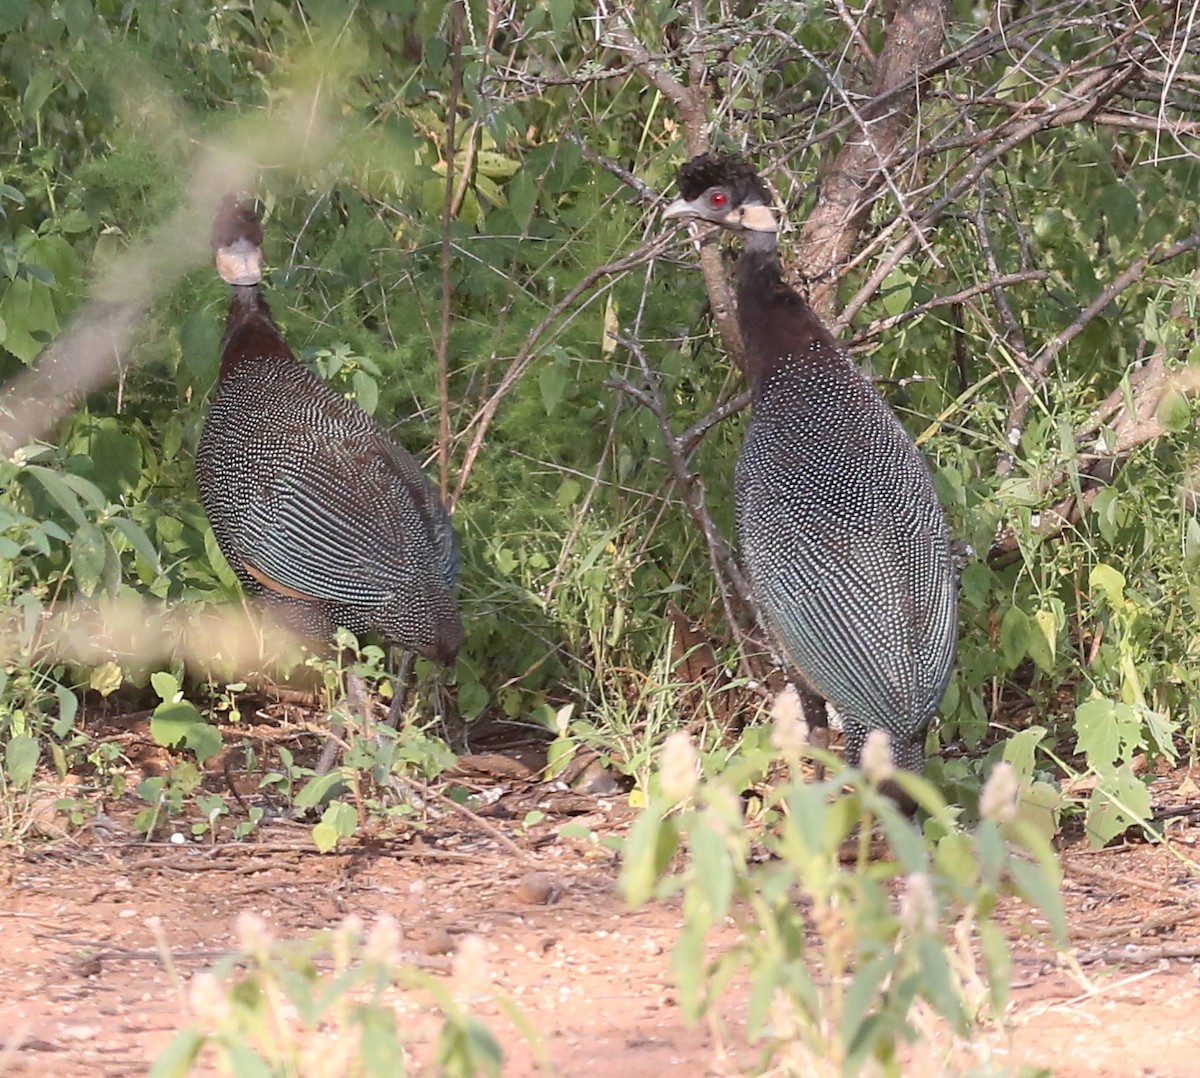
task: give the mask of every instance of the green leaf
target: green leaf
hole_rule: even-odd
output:
[[[1100,848],[1133,825],[1143,823],[1148,819],[1151,808],[1151,795],[1149,790],[1133,773],[1129,765],[1124,764],[1111,776],[1106,776],[1093,791],[1088,804],[1085,826],[1092,848]]]
[[[1003,759],[1012,764],[1019,778],[1026,780],[1032,777],[1034,771],[1036,750],[1046,734],[1046,727],[1031,726],[1014,734],[1007,739],[1004,745]]]
[[[459,685],[458,696],[459,710],[462,718],[468,722],[475,720],[485,709],[489,700],[487,688],[477,681],[464,681]]]
[[[356,403],[366,412],[370,415],[374,413],[378,405],[379,393],[378,385],[375,379],[363,371],[359,370],[354,372],[352,379],[353,392]]]
[[[548,417],[553,414],[562,400],[567,388],[570,378],[569,374],[564,365],[558,362],[553,362],[543,366],[539,372],[539,385],[545,410]]]
[[[30,79],[22,98],[22,110],[27,117],[35,117],[40,113],[47,100],[57,85],[57,74],[54,67],[49,65],[36,70]],[[4,9],[5,4],[0,3],[0,33],[6,32],[3,28],[5,20]],[[23,6],[28,10],[29,5],[26,1]],[[7,4],[11,6],[12,0],[7,0]]]
[[[678,828],[674,817],[662,817],[660,808],[653,805],[642,812],[627,837],[619,885],[627,901],[632,905],[640,905],[653,895],[659,880],[665,872],[678,847]]]
[[[1019,607],[1013,606],[1008,609],[1001,622],[1000,629],[1001,650],[1006,666],[1012,670],[1026,657],[1030,635],[1030,625],[1028,617]]]
[[[547,778],[554,778],[561,774],[574,757],[578,747],[577,741],[570,737],[558,737],[553,740],[547,749],[547,755],[546,774]]]
[[[84,526],[87,522],[77,495],[63,480],[60,473],[40,465],[30,464],[25,467],[26,473],[36,478],[45,491],[76,524]]]
[[[162,572],[157,552],[149,538],[141,527],[133,521],[123,517],[111,517],[106,523],[119,533],[125,539],[138,555],[150,565],[157,574]]]
[[[1098,593],[1104,597],[1112,609],[1119,609],[1126,603],[1125,594],[1126,579],[1123,574],[1114,568],[1106,564],[1098,564],[1093,566],[1089,574],[1089,593]]]
[[[572,24],[574,8],[574,0],[550,0],[549,7],[552,27],[555,32],[561,34],[570,28]]]
[[[185,1078],[192,1073],[193,1064],[197,1061],[206,1042],[204,1034],[198,1028],[186,1028],[175,1035],[166,1048],[155,1060],[149,1071],[149,1078]]]
[[[5,749],[5,770],[13,784],[19,787],[24,787],[30,783],[36,771],[40,753],[38,740],[27,734],[16,734],[9,739]]]
[[[52,728],[56,738],[63,738],[73,727],[79,706],[79,700],[75,693],[65,685],[60,684],[55,687],[55,694],[59,707],[59,712]]]
[[[208,564],[212,567],[221,583],[227,588],[235,592],[240,592],[240,583],[221,550],[211,527],[206,527],[204,531],[204,538],[205,554]]]
[[[695,875],[695,885],[708,904],[708,920],[711,924],[724,918],[731,903],[735,885],[735,870],[717,820],[710,822],[706,814],[702,814],[688,833],[688,843]]]
[[[28,15],[31,5],[31,0],[0,0],[0,34],[6,34],[20,27]]]
[[[855,971],[844,996],[839,1034],[841,1044],[845,1045],[851,1052],[870,1014],[878,1011],[880,990],[883,983],[895,970],[897,957],[893,952],[866,961]]]
[[[1027,651],[1030,657],[1043,672],[1050,673],[1054,670],[1057,647],[1058,629],[1058,621],[1055,611],[1048,607],[1043,607],[1035,613],[1030,630]]]
[[[105,566],[107,551],[107,543],[101,529],[92,523],[85,523],[75,532],[70,545],[75,580],[80,592],[86,596],[93,595],[100,582]]]
[[[1158,406],[1157,413],[1157,419],[1164,429],[1168,431],[1178,433],[1188,429],[1192,422],[1192,409],[1187,397],[1175,390],[1168,390],[1163,396]]]
[[[1045,872],[1041,866],[1019,857],[1012,857],[1009,861],[1009,870],[1019,892],[1024,898],[1038,907],[1047,918],[1056,939],[1063,940],[1066,934],[1066,919],[1062,904],[1058,881]]]
[[[221,751],[222,741],[220,731],[206,722],[193,705],[186,701],[161,703],[155,710],[150,721],[151,735],[158,744],[174,748],[184,743],[194,754],[201,765]]]
[[[312,827],[312,837],[314,845],[320,853],[327,853],[336,848],[339,838],[337,830],[331,823],[319,822]]]
[[[179,342],[184,367],[198,387],[205,389],[216,378],[219,366],[221,331],[217,322],[209,311],[198,311],[184,319],[179,328]]]
[[[4,321],[6,328],[4,347],[24,363],[30,364],[59,330],[59,322],[54,308],[51,287],[40,281],[22,277],[12,280],[0,300],[0,316]]]
[[[175,702],[179,696],[181,689],[178,679],[171,673],[164,671],[157,671],[150,676],[151,687],[163,702]]]
[[[313,808],[325,802],[330,791],[342,785],[344,781],[339,771],[334,770],[324,775],[317,776],[307,782],[296,796],[293,803],[296,809],[304,809]]]

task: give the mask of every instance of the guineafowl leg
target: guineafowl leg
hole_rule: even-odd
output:
[[[386,721],[393,729],[397,729],[403,716],[407,703],[409,684],[415,659],[415,652],[404,650],[401,655],[395,676],[393,680],[393,696]]]
[[[829,745],[828,715],[824,698],[818,694],[806,689],[798,689],[801,705],[803,719],[808,729],[808,741],[815,748],[826,750]],[[814,763],[814,776],[819,781],[825,778],[825,769],[823,763],[818,762]]]

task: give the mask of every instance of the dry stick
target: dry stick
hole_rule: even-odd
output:
[[[718,532],[707,509],[703,481],[689,470],[680,439],[675,436],[658,388],[657,381],[641,343],[619,334],[617,340],[637,359],[647,390],[640,389],[624,379],[611,379],[607,384],[630,397],[652,412],[658,422],[663,443],[668,455],[673,476],[691,514],[701,528],[705,538],[712,570],[721,598],[726,621],[739,640],[739,663],[744,676],[751,677],[752,673],[745,655],[747,643],[754,643],[743,630],[725,581],[732,583],[737,598],[746,612],[752,613],[754,609],[749,587],[737,566],[727,545]],[[706,429],[715,424],[715,419]]]
[[[1016,129],[1004,139],[976,157],[975,161],[941,198],[934,202],[916,222],[917,230],[927,230],[940,220],[944,212],[952,205],[998,160],[1016,146],[1045,129],[1080,122],[1096,111],[1136,73],[1142,54],[1132,59],[1113,77],[1102,71],[1085,78],[1071,91],[1070,96],[1083,102],[1075,107],[1046,112],[1019,124],[1016,117],[988,135],[999,134],[1003,127],[1015,125]],[[833,325],[835,333],[841,331],[868,300],[875,295],[882,283],[903,258],[907,257],[919,241],[911,232],[902,238],[874,270],[856,294],[846,305]]]
[[[533,361],[536,346],[556,320],[601,279],[628,271],[652,259],[664,250],[673,237],[669,234],[644,244],[628,256],[603,265],[592,271],[553,306],[536,328],[529,334],[518,353],[493,392],[460,434],[464,436],[469,432],[474,431],[463,461],[451,504],[459,500],[501,402]]]
[[[1139,281],[1148,267],[1200,247],[1200,232],[1165,249],[1160,245],[1132,263],[1114,279],[1110,285],[1065,329],[1050,339],[1031,361],[1032,372],[1039,381],[1043,379],[1054,361],[1066,345],[1083,331],[1105,307],[1124,291]],[[1033,383],[1022,381],[1014,395],[1014,402],[1006,424],[1006,437],[1010,446],[1014,446],[1019,442],[1035,390]]]
[[[923,315],[937,308],[960,304],[982,293],[1020,283],[1043,281],[1049,278],[1049,272],[1044,270],[1029,270],[1008,274],[1001,274],[952,294],[937,297],[904,312],[875,321],[862,329],[845,343],[847,350],[858,350],[866,346],[869,341],[897,325]]]
[[[811,280],[842,264],[864,228],[874,191],[882,181],[891,189],[906,217],[909,212],[904,199],[896,187],[886,162],[911,124],[917,105],[916,82],[911,93],[895,98],[886,109],[856,111],[848,95],[843,94],[843,104],[854,119],[858,134],[844,142],[822,184],[819,199],[804,225],[798,251],[801,273]],[[876,64],[874,92],[879,93],[894,83],[908,83],[910,73],[938,56],[944,38],[945,0],[909,0],[894,11],[885,42]],[[837,300],[837,281],[827,281],[813,288],[809,301],[818,314],[829,314]],[[909,234],[925,240],[924,233],[912,224]]]
[[[521,862],[527,864],[539,863],[528,852],[520,847],[496,827],[464,805],[448,797],[430,786],[409,780],[409,784],[418,786],[423,796],[430,798],[457,812],[492,837],[498,844],[512,854]]]
[[[1173,958],[1183,959],[1200,957],[1200,943],[1186,944],[1167,943],[1158,946],[1114,948],[1098,948],[1080,952],[1076,956],[1076,961],[1082,964],[1101,962],[1121,963],[1126,962],[1141,964],[1160,961]]]
[[[551,579],[544,592],[544,602],[549,606],[567,565],[567,556],[581,531],[596,492],[600,485],[605,466],[614,441],[621,409],[619,399],[611,417],[605,444],[601,452],[595,473],[591,476],[587,492],[576,513],[570,529],[563,543],[561,555]]]
[[[453,0],[451,23],[452,74],[447,106],[446,149],[446,189],[442,211],[441,234],[441,282],[442,288],[439,336],[437,350],[439,399],[438,452],[439,487],[443,501],[448,497],[449,490],[450,423],[449,376],[449,346],[451,311],[451,227],[456,201],[454,194],[456,148],[457,105],[461,89],[463,65],[462,33],[464,0]]]
[[[690,85],[685,86],[665,69],[662,58],[655,58],[630,29],[616,15],[609,18],[608,28],[611,39],[633,58],[634,64],[645,79],[678,107],[690,157],[708,150],[707,125],[708,92],[705,82],[706,72],[703,33],[705,23],[702,4],[693,0],[690,23],[687,29],[688,39]],[[710,238],[700,242],[700,264],[713,317],[727,354],[740,369],[744,364],[744,347],[735,314],[733,290],[721,256],[719,245]]]
[[[1133,411],[1128,410],[1126,385],[1122,384],[1113,390],[1103,404],[1093,411],[1089,423],[1076,434],[1077,445],[1086,442],[1107,422],[1117,435],[1117,442],[1110,453],[1093,452],[1086,454],[1093,465],[1108,461],[1116,468],[1131,450],[1160,436],[1164,430],[1157,418],[1157,410],[1163,396],[1179,376],[1166,367],[1166,347],[1160,344],[1146,363],[1129,377],[1129,387],[1133,400]],[[1044,539],[1057,535],[1094,501],[1105,485],[1092,476],[1094,484],[1079,497],[1073,492],[1042,513],[1035,532]],[[1146,257],[1155,265],[1177,255],[1200,247],[1200,232],[1164,250]],[[998,537],[988,554],[990,560],[1007,557],[1018,549],[1016,530],[1008,529]],[[1048,478],[1039,482],[1036,489],[1041,493],[1048,493],[1067,479],[1070,474],[1066,468],[1059,468]],[[1184,297],[1178,296],[1172,305],[1171,316],[1176,319],[1182,316]],[[1193,274],[1193,280],[1200,280],[1200,269]],[[1072,337],[1086,327],[1084,322]]]
[[[656,191],[633,173],[616,162],[600,154],[585,141],[569,129],[563,136],[578,148],[585,159],[599,165],[627,186],[634,190],[642,201],[652,206],[659,206],[664,198]]]

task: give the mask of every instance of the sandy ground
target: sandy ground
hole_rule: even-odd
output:
[[[488,995],[477,995],[475,1011],[494,1029],[505,1051],[504,1074],[615,1075],[625,1078],[746,1074],[757,1054],[745,1038],[744,992],[735,984],[722,1007],[720,1029],[688,1027],[681,1014],[667,965],[681,920],[678,907],[668,902],[630,911],[616,891],[617,862],[608,848],[555,833],[569,819],[598,834],[622,832],[632,817],[622,797],[552,793],[515,765],[478,782],[499,794],[486,821],[445,810],[425,832],[355,843],[331,855],[316,854],[304,825],[281,820],[263,826],[249,841],[208,844],[145,843],[130,830],[135,801],[105,804],[98,822],[69,834],[28,832],[0,854],[0,1047],[0,1075],[140,1075],[188,1019],[185,1003],[190,979],[237,947],[234,925],[240,912],[256,911],[280,939],[306,936],[356,914],[369,924],[385,912],[400,923],[405,953],[426,972],[449,979],[462,939],[477,936],[490,988],[515,1003],[539,1035],[544,1061]],[[1003,1027],[985,1031],[976,1047],[994,1066],[1028,1064],[1062,1078],[1193,1078],[1200,1070],[1200,880],[1193,858],[1200,839],[1200,818],[1181,814],[1170,827],[1170,847],[1134,844],[1097,852],[1074,846],[1063,851],[1072,951],[1059,957],[1026,933],[1027,915],[1015,902],[1003,912],[1016,957],[1013,1002]],[[433,1015],[419,991],[395,991],[393,999],[411,1050],[410,1072],[432,1075]],[[959,1073],[933,1043],[911,1054],[910,1074]],[[1180,805],[1186,776],[1176,771],[1155,782],[1156,804]],[[549,873],[550,901],[529,886],[529,871]],[[547,817],[535,827],[520,826],[529,808],[541,806]],[[151,920],[158,917],[174,971],[169,972]]]

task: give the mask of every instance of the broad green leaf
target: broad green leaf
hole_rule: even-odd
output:
[[[717,820],[710,821],[707,812],[698,817],[697,825],[688,831],[688,843],[695,874],[695,884],[707,901],[710,922],[717,922],[724,918],[728,910],[735,888],[735,869]]]
[[[24,787],[31,782],[36,770],[40,754],[39,740],[28,734],[16,734],[11,737],[5,747],[5,770],[10,780],[15,786]]]
[[[542,366],[538,377],[543,403],[547,416],[553,415],[563,398],[570,380],[570,376],[564,365],[558,362],[552,362]]]
[[[1027,649],[1030,657],[1043,672],[1052,673],[1055,667],[1058,633],[1058,621],[1055,611],[1047,607],[1043,607],[1036,612],[1031,626]]]
[[[1094,596],[1097,592],[1105,598],[1109,606],[1115,609],[1120,609],[1125,603],[1125,589],[1126,581],[1124,575],[1114,568],[1106,564],[1098,564],[1093,566],[1089,574],[1089,590]]]
[[[368,374],[360,370],[353,373],[352,380],[355,401],[368,415],[373,415],[378,405],[379,395],[378,383]]]
[[[89,596],[93,594],[99,585],[105,566],[107,546],[103,533],[95,524],[85,523],[77,529],[70,543],[73,570],[77,586],[82,594]]]
[[[578,744],[575,739],[568,737],[560,737],[553,740],[547,749],[546,777],[552,779],[560,775],[576,754]]]
[[[157,1056],[149,1070],[149,1078],[185,1078],[192,1073],[192,1069],[206,1043],[205,1035],[197,1028],[189,1027],[178,1032],[171,1040],[166,1049]]]
[[[150,676],[151,685],[155,692],[163,702],[172,703],[179,699],[181,692],[181,687],[178,679],[168,671],[157,671]]]
[[[157,552],[143,529],[133,521],[123,517],[113,516],[107,522],[108,526],[119,532],[140,557],[142,557],[157,573],[162,571]]]
[[[79,699],[75,692],[66,686],[59,683],[55,688],[55,696],[59,706],[58,715],[52,727],[55,737],[63,739],[72,728],[78,713]]]
[[[77,525],[85,525],[87,521],[76,493],[63,480],[61,474],[49,468],[40,465],[30,464],[25,467],[26,472],[36,478],[45,491]]]
[[[221,751],[222,741],[220,731],[206,722],[193,705],[186,701],[161,703],[153,713],[150,724],[151,734],[158,744],[174,748],[182,744],[192,751],[201,765]]]
[[[1085,826],[1092,848],[1100,848],[1133,825],[1147,821],[1151,810],[1151,795],[1148,787],[1139,780],[1127,764],[1123,764],[1114,774],[1104,776],[1093,792],[1088,804]]]
[[[1012,735],[1005,741],[1003,759],[1012,764],[1018,776],[1022,779],[1030,779],[1034,771],[1036,750],[1047,733],[1046,728],[1041,726],[1031,726]]]
[[[459,709],[463,719],[469,722],[477,718],[487,706],[489,699],[489,695],[486,687],[474,680],[460,683],[458,696],[459,704]]]
[[[340,772],[335,769],[327,774],[315,777],[308,781],[296,796],[293,803],[295,808],[300,809],[313,808],[325,802],[330,791],[343,785],[344,781]]]
[[[311,832],[314,845],[320,853],[326,853],[336,848],[339,838],[337,830],[333,825],[322,821],[314,825]]]
[[[673,817],[663,818],[653,805],[642,812],[630,832],[625,845],[624,858],[619,884],[626,901],[633,906],[640,905],[652,897],[659,881],[678,848],[678,827]]]
[[[1030,635],[1030,625],[1028,617],[1019,607],[1013,606],[1008,609],[1001,621],[1000,630],[1001,651],[1006,665],[1010,670],[1014,668],[1026,657]]]

